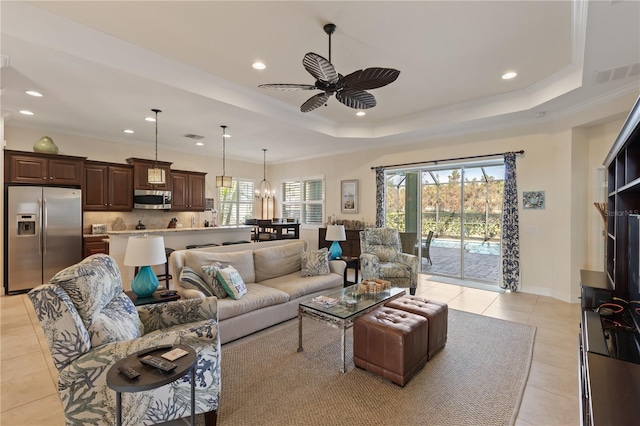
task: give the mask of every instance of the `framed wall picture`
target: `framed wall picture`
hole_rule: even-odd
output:
[[[545,209],[545,191],[532,191],[526,192],[526,190],[523,194],[523,209]]]
[[[345,213],[348,214],[352,213],[354,214],[358,213],[358,180],[342,180],[341,183],[341,213]]]

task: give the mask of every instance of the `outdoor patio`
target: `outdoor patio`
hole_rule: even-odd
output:
[[[475,253],[465,248],[464,265],[464,278],[472,280],[478,280],[499,283],[499,270],[500,254],[494,254]],[[434,274],[460,277],[460,248],[453,248],[439,247],[433,244],[430,248],[431,266],[425,258],[422,259],[422,268],[420,272]]]

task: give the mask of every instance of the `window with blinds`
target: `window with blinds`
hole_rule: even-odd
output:
[[[282,218],[297,218],[301,224],[323,225],[324,212],[324,178],[302,178],[298,180],[290,180],[282,183]]]
[[[219,225],[237,225],[244,224],[245,219],[254,217],[254,203],[255,185],[254,181],[232,178],[232,188],[218,188],[219,206]]]

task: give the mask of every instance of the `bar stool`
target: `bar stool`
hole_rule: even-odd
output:
[[[164,281],[165,283],[165,288],[169,290],[169,282],[172,278],[172,276],[169,272],[169,267],[168,260],[171,253],[175,251],[175,250],[171,248],[165,247],[165,253],[167,261],[165,262],[164,267],[164,274],[157,275],[158,281]],[[135,267],[134,277],[137,274],[139,270],[139,267]]]

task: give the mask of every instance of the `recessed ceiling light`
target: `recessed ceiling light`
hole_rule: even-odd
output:
[[[363,111],[358,111],[356,114],[356,115],[362,117],[360,116],[364,116],[367,114]]]
[[[155,122],[155,118],[153,117],[145,117],[145,121],[151,122]]]
[[[31,96],[38,97],[42,97],[43,95],[39,92],[31,90],[26,90],[25,93]]]
[[[517,73],[512,71],[510,71],[502,75],[502,79],[504,79],[506,80],[515,78],[517,75]]]
[[[266,68],[266,65],[264,63],[260,62],[256,62],[252,64],[252,67],[257,70],[262,70]]]
[[[130,129],[127,129],[123,130],[123,132],[129,134],[133,134],[134,132],[134,131]]]
[[[30,116],[34,115],[34,113],[30,111],[26,110],[20,110],[19,112],[24,115],[28,115]]]
[[[229,134],[223,134],[223,137],[225,138],[229,138],[232,136]]]
[[[201,142],[196,142],[195,145],[199,146],[203,146],[205,144]]]

